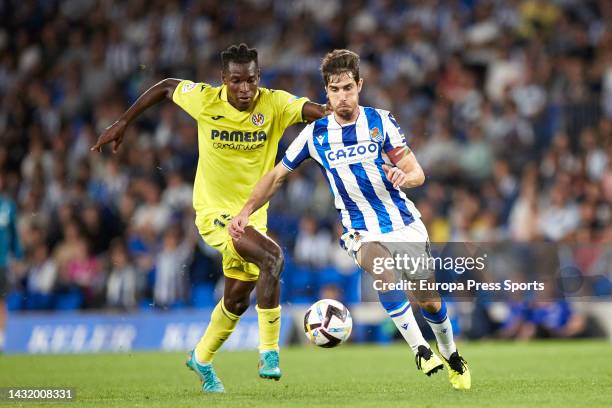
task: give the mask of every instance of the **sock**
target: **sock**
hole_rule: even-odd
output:
[[[410,346],[413,352],[416,354],[420,345],[424,345],[428,348],[430,347],[423,337],[419,327],[416,321],[412,310],[404,292],[396,290],[385,292],[379,291],[378,294],[381,303],[406,341]]]
[[[222,298],[213,311],[211,315],[211,320],[204,334],[196,346],[195,351],[195,356],[198,363],[203,364],[208,364],[212,362],[214,356],[217,351],[234,330],[240,318],[241,317],[226,310]]]
[[[446,303],[441,299],[441,307],[436,313],[431,313],[422,308],[421,311],[423,316],[430,326],[435,336],[440,353],[447,359],[449,358],[452,353],[456,351],[456,346],[454,342],[452,326],[450,320],[447,315]]]
[[[280,305],[275,308],[269,309],[263,309],[256,305],[256,310],[258,314],[259,338],[259,351],[262,352],[272,350],[279,350],[278,341],[279,343],[281,307]]]
[[[0,331],[0,350],[1,352],[4,348],[5,340],[5,333],[2,331]]]

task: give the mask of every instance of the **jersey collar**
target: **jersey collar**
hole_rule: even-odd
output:
[[[363,111],[363,107],[359,104],[358,107],[359,113],[357,119],[353,122],[345,124],[341,124],[337,121],[334,113],[332,112],[330,115],[332,119],[334,124],[339,128],[344,128],[356,125],[364,115]]]

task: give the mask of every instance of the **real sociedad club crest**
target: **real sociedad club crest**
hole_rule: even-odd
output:
[[[383,136],[379,129],[377,127],[373,127],[375,128],[370,129],[370,136],[371,140],[375,142],[380,143],[383,141]]]
[[[261,126],[264,124],[265,120],[265,118],[263,114],[258,112],[253,114],[251,119],[253,124],[257,126]]]

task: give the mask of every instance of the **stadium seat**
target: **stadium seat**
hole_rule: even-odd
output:
[[[191,292],[191,305],[196,308],[207,308],[215,306],[216,302],[214,295],[214,285],[211,283],[205,283],[201,284],[193,285]]]
[[[284,278],[287,282],[288,290],[289,294],[288,301],[298,304],[310,304],[316,300],[316,294],[318,293],[317,276],[313,270],[304,266],[296,264],[290,261],[286,261],[285,265]]]
[[[612,295],[612,282],[608,278],[604,276],[599,276],[601,277],[596,278],[592,285],[593,294],[596,296],[608,296]]]
[[[23,304],[23,294],[20,292],[16,291],[12,291],[7,294],[6,301],[7,307],[9,311],[17,311],[22,310]]]
[[[56,310],[76,310],[80,309],[83,303],[83,296],[78,289],[73,289],[65,293],[61,293],[56,296],[54,304]]]
[[[42,310],[49,309],[52,307],[54,299],[52,295],[48,294],[36,293],[28,293],[25,297],[25,309],[30,310]]]
[[[139,305],[140,310],[144,312],[150,312],[155,311],[155,306],[152,299],[148,298],[144,298],[140,300]]]

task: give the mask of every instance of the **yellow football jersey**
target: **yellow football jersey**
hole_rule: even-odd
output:
[[[226,86],[213,87],[208,84],[184,80],[179,83],[173,94],[173,101],[197,121],[199,157],[194,184],[193,205],[196,212],[205,212],[222,210],[234,215],[241,210],[259,179],[274,167],[279,141],[287,127],[303,121],[301,108],[309,99],[296,97],[284,91],[259,88],[251,111],[239,111],[228,102]],[[252,215],[250,223],[265,228],[267,222],[266,205]]]

